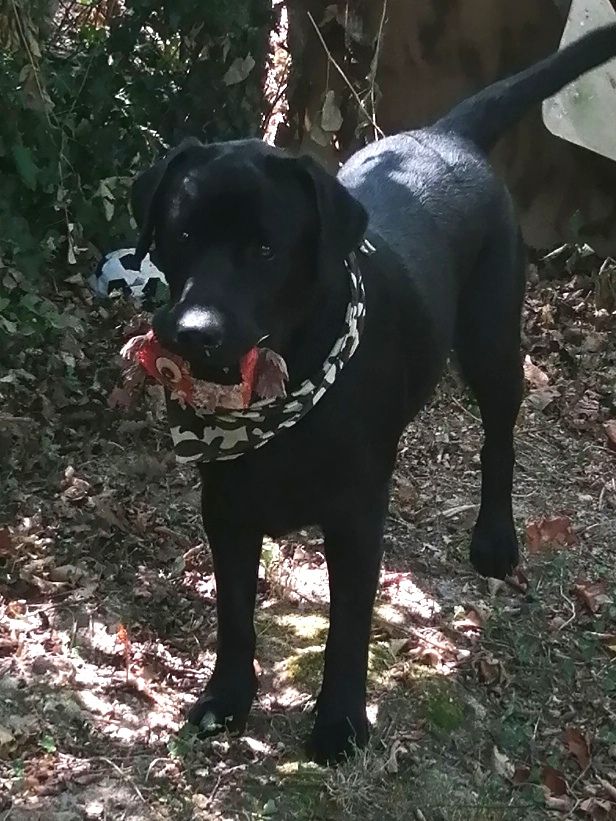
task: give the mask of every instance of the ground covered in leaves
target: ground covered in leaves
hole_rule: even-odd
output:
[[[27,351],[13,369],[0,373],[0,818],[21,819],[401,819],[458,821],[557,818],[616,818],[616,305],[609,303],[616,278],[608,267],[597,280],[597,261],[562,251],[533,271],[526,308],[524,340],[528,391],[518,425],[514,509],[525,553],[523,567],[505,584],[479,580],[468,565],[466,550],[478,500],[480,427],[476,406],[451,371],[432,403],[410,427],[402,442],[387,532],[386,558],[373,633],[370,667],[370,716],[374,726],[370,748],[336,770],[321,769],[305,761],[303,749],[319,679],[327,624],[326,576],[318,533],[301,532],[283,542],[265,544],[256,617],[261,688],[245,736],[199,742],[181,732],[183,712],[202,688],[212,665],[215,636],[214,580],[200,525],[195,474],[175,467],[158,393],[152,389],[139,407],[127,412],[107,404],[119,370],[116,357],[135,308],[120,301],[94,303],[77,280],[59,297],[89,330],[85,339],[68,333],[54,349]]]

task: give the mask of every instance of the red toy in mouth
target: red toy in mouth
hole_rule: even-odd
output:
[[[194,378],[186,361],[163,347],[155,336],[154,331],[150,330],[146,334],[134,337],[125,344],[121,351],[123,359],[142,369],[146,374],[169,390],[172,398],[190,405],[196,409],[214,410],[218,408],[225,410],[240,410],[248,407],[254,394],[263,399],[270,399],[286,396],[285,383],[288,377],[286,364],[281,356],[270,349],[253,347],[242,357],[239,364],[241,383],[233,385],[223,385]]]

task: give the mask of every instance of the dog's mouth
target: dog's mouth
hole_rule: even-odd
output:
[[[178,345],[167,312],[161,311],[154,315],[152,325],[155,335],[163,347],[185,362],[188,367],[193,378],[213,385],[228,386],[234,386],[241,385],[245,380],[247,361],[255,357],[259,347],[268,340],[269,334],[264,335],[242,353],[238,346],[233,346],[228,349],[209,349],[190,346]]]
[[[215,366],[210,364],[205,356],[199,357],[187,357],[186,360],[190,367],[191,372],[194,378],[211,383],[224,386],[233,385],[237,385],[242,382],[241,365],[241,359],[235,364],[227,366]]]
[[[286,383],[289,377],[286,364],[282,356],[270,349],[254,346],[242,356],[237,367],[223,365],[216,368],[206,364],[200,360],[194,364],[166,348],[151,329],[148,333],[133,337],[122,348],[121,354],[124,361],[134,363],[144,369],[151,377],[164,386],[181,401],[195,407],[213,411],[218,407],[225,409],[246,409],[255,396],[260,399],[267,400],[286,396]]]

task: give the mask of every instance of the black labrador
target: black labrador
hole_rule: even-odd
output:
[[[162,344],[187,359],[196,375],[216,383],[237,379],[241,357],[262,340],[285,358],[289,371],[288,393],[320,372],[344,326],[350,301],[349,259],[367,237],[371,253],[357,253],[357,264],[365,292],[365,319],[356,351],[339,367],[332,382],[297,423],[279,429],[266,443],[234,459],[199,462],[203,486],[203,519],[213,556],[217,587],[218,640],[216,665],[207,688],[187,718],[204,733],[243,729],[256,691],[254,611],[259,559],[264,534],[276,537],[306,525],[319,525],[324,535],[331,599],[324,674],[308,750],[317,762],[333,762],[367,740],[366,679],[371,616],[378,581],[390,481],[401,432],[430,396],[452,349],[481,410],[485,439],[481,454],[481,504],[470,547],[470,562],[483,576],[504,578],[519,560],[512,510],[513,430],[521,399],[520,318],[525,276],[524,251],[510,196],[485,159],[500,135],[534,105],[593,67],[616,55],[616,25],[595,32],[534,66],[467,99],[431,127],[382,139],[357,152],[334,178],[308,157],[294,157],[254,139],[206,145],[190,139],[136,179],[132,204],[141,230],[137,258],[152,246],[170,285],[170,302],[154,316],[154,329]]]

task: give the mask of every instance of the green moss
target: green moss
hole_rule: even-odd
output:
[[[465,712],[463,703],[456,697],[454,685],[443,681],[432,681],[426,684],[422,700],[424,710],[426,717],[434,728],[450,733],[461,727],[465,720]]]
[[[310,648],[304,649],[289,658],[286,664],[286,671],[291,682],[307,691],[315,691],[319,689],[323,671],[324,646],[318,646]]]

